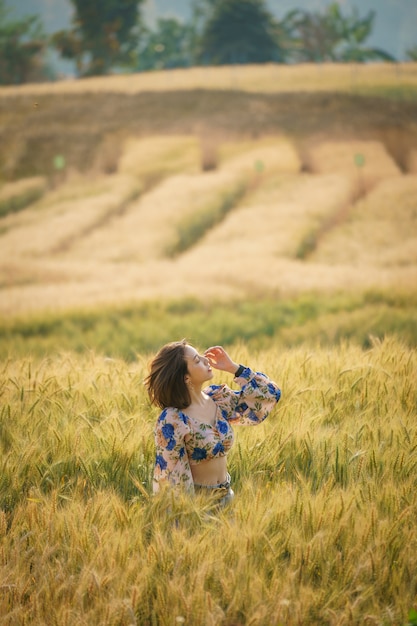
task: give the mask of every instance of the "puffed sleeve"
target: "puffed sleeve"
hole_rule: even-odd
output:
[[[220,408],[223,418],[235,425],[255,425],[261,423],[269,414],[281,397],[281,392],[276,383],[272,381],[264,374],[260,372],[254,372],[250,368],[246,367],[234,381],[241,387],[241,390],[233,390],[226,385],[215,386],[213,385],[205,390],[208,395],[212,396]]]
[[[177,409],[171,408],[166,408],[161,412],[154,430],[156,449],[156,456],[153,480],[153,493],[158,492],[163,483],[167,483],[173,486],[179,486],[191,491],[193,490],[193,481],[185,444],[185,437],[189,432],[188,420],[187,416]]]

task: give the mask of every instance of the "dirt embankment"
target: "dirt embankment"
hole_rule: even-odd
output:
[[[296,141],[304,162],[305,169],[309,169],[308,149],[311,142],[326,139],[356,139],[381,141],[403,172],[409,171],[414,160],[413,154],[417,149],[417,103],[340,93],[289,93],[265,94],[232,91],[198,90],[132,94],[111,93],[61,94],[29,94],[9,95],[0,99],[0,180],[9,180],[38,175],[53,175],[57,157],[64,157],[66,167],[86,172],[97,164],[104,152],[111,155],[109,159],[101,159],[102,168],[110,170],[117,167],[117,158],[123,142],[128,137],[161,134],[184,134],[217,136],[222,139],[283,134]]]

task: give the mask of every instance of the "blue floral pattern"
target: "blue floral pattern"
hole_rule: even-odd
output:
[[[191,418],[183,411],[172,407],[164,409],[159,416],[155,429],[156,457],[154,472],[154,492],[158,491],[160,484],[167,482],[172,485],[176,485],[192,491],[194,487],[191,470],[191,465],[206,461],[215,457],[225,456],[233,445],[234,437],[232,425],[255,425],[261,423],[268,415],[280,398],[281,394],[280,389],[264,374],[245,368],[239,377],[233,380],[242,388],[234,391],[226,385],[211,385],[204,390],[214,401],[217,407],[216,420],[214,427]]]

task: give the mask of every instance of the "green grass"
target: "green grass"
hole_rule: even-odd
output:
[[[9,190],[8,191],[6,186],[6,192],[2,191],[0,186],[0,218],[4,217],[9,214],[18,212],[24,209],[38,200],[45,194],[46,188],[46,179],[39,177],[37,178],[29,179],[19,184],[16,184],[14,188]]]
[[[359,96],[370,97],[377,97],[386,100],[390,100],[400,102],[416,102],[417,94],[417,87],[409,84],[400,85],[401,77],[399,74],[398,82],[399,80],[399,85],[373,86],[365,86],[361,85],[357,87],[353,84],[352,89],[354,93]]]
[[[233,507],[214,518],[207,514],[207,504],[198,498],[149,496],[154,451],[152,431],[158,411],[150,406],[142,383],[149,354],[143,352],[135,362],[104,358],[93,353],[52,355],[44,359],[25,357],[1,364],[0,449],[0,625],[5,626],[42,625],[170,626],[174,624],[232,626],[254,623],[258,626],[310,624],[320,626],[369,623],[395,626],[413,622],[416,606],[417,457],[416,394],[415,382],[416,352],[396,339],[374,340],[368,350],[344,341],[339,347],[300,347],[287,350],[272,340],[266,350],[251,350],[241,343],[230,349],[235,358],[267,373],[282,386],[283,399],[267,420],[256,428],[236,428],[236,443],[228,458],[236,495]],[[230,380],[216,373],[216,380]]]
[[[268,346],[272,339],[286,347],[304,343],[328,345],[335,345],[347,339],[352,340],[365,348],[369,347],[372,336],[382,338],[386,335],[395,335],[411,347],[417,347],[416,294],[371,291],[361,294],[328,296],[309,294],[291,300],[276,298],[223,302],[202,302],[196,299],[150,302],[124,307],[113,307],[2,320],[0,327],[0,357],[5,358],[27,355],[42,356],[69,350],[79,352],[93,350],[101,354],[133,360],[138,352],[152,351],[174,338],[186,337],[197,345],[204,347],[214,342],[228,345],[238,342],[245,342],[256,348]]]
[[[232,189],[222,192],[216,200],[212,202],[207,206],[186,217],[177,224],[175,241],[164,251],[168,258],[173,258],[189,249],[197,243],[209,230],[222,221],[231,210],[233,210],[246,193],[247,189],[247,185],[242,181],[237,181],[234,185]]]

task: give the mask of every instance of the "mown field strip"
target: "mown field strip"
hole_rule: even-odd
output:
[[[311,259],[315,263],[326,263],[349,264],[360,267],[409,267],[417,265],[417,175],[390,177],[381,182],[352,208],[346,222],[338,225],[321,240]]]
[[[76,93],[80,94],[104,91],[128,93],[137,93],[149,91],[163,91],[197,89],[217,89],[271,92],[308,91],[354,91],[376,87],[390,87],[399,89],[417,85],[416,63],[342,64],[326,63],[324,64],[301,64],[292,66],[279,64],[249,65],[229,67],[200,67],[112,76],[88,78],[81,80],[69,80],[52,83],[22,85],[17,87],[10,86],[1,88],[0,95],[4,97],[20,94],[34,95],[48,93],[57,94]]]
[[[1,237],[1,259],[21,257],[22,259],[30,257],[47,257],[71,246],[72,241],[82,238],[93,232],[96,226],[104,223],[119,212],[122,206],[140,191],[140,185],[131,178],[120,176],[106,181],[107,189],[94,194],[89,193],[87,188],[84,197],[73,198],[63,200],[57,199],[53,205],[48,205],[48,197],[36,205],[19,214],[14,220],[10,219],[6,225],[7,230]]]

